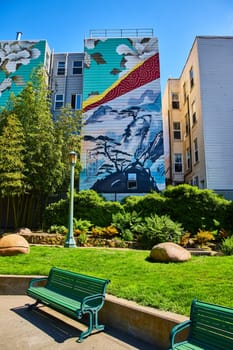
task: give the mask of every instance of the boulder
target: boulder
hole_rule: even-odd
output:
[[[31,235],[32,233],[32,231],[28,228],[19,228],[16,233],[22,235]]]
[[[20,254],[25,254],[29,253],[30,249],[29,245],[25,238],[18,234],[10,234],[3,236],[0,240],[0,255],[6,256],[10,256]]]
[[[150,256],[151,259],[158,262],[182,262],[187,261],[191,259],[191,255],[189,251],[182,247],[177,244],[170,242],[164,242],[166,243],[161,243],[154,246],[151,251]]]

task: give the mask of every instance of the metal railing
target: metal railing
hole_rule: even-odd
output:
[[[121,37],[153,37],[153,29],[98,29],[100,30],[94,29],[96,30],[90,30],[89,34],[90,36],[90,38],[95,38],[110,37],[114,38]]]

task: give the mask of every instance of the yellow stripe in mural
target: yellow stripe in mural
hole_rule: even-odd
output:
[[[142,65],[145,61],[142,61],[133,67],[129,72],[124,75],[119,79],[116,81],[108,88],[102,93],[98,95],[96,95],[87,99],[88,100],[83,101],[82,107],[84,110],[87,106],[97,102],[101,100],[107,93],[113,89],[118,85],[128,76],[135,70]]]

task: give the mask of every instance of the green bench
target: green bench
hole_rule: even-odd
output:
[[[104,303],[105,295],[107,286],[110,281],[103,279],[80,274],[60,269],[53,267],[50,271],[48,277],[36,278],[32,279],[26,292],[28,296],[32,297],[37,301],[33,304],[29,306],[29,310],[41,303],[59,311],[75,319],[81,319],[85,314],[89,314],[89,326],[87,330],[82,332],[77,342],[82,342],[84,338],[91,334],[92,330],[103,330],[104,326],[98,324],[98,313]],[[46,285],[40,285],[43,280]]]
[[[173,328],[170,335],[170,342],[171,346],[170,350],[233,350],[233,309],[208,303],[202,302],[196,299],[194,299],[191,306],[190,319],[179,324],[174,327]],[[176,343],[175,338],[177,334],[187,328],[188,328],[189,332],[186,340]]]

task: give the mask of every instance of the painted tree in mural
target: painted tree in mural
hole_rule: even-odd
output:
[[[163,133],[162,127],[160,79],[158,44],[156,38],[111,38],[97,39],[93,38],[85,40],[85,62],[84,77],[83,108],[85,115],[85,125],[83,129],[82,160],[83,169],[81,174],[80,189],[92,188],[101,193],[131,193],[132,191],[140,193],[163,189],[165,185],[164,168]],[[130,187],[129,182],[130,177],[135,179],[135,185]]]

